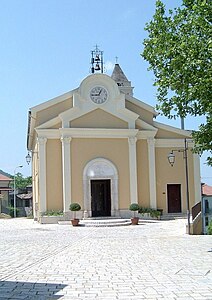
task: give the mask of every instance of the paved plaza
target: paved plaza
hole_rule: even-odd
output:
[[[19,219],[0,220],[0,299],[30,299],[41,300],[51,299],[78,300],[94,299],[105,300],[109,299],[114,300],[170,299],[189,300],[212,299],[212,236],[189,236],[185,234],[186,219],[167,221],[145,221],[136,226],[110,227],[73,227],[69,225],[42,225],[28,219],[18,218]]]

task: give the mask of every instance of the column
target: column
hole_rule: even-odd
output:
[[[154,209],[158,208],[157,207],[156,194],[156,181],[155,162],[155,142],[154,138],[147,138],[148,149],[149,173],[149,184],[150,202],[150,207]]]
[[[62,162],[63,182],[63,211],[66,212],[69,210],[69,206],[71,202],[71,155],[70,149],[71,137],[61,137],[62,147]]]
[[[46,146],[47,138],[43,137],[39,137],[38,139],[39,151],[39,189],[40,207],[40,213],[45,212],[46,212],[47,207],[46,206]]]
[[[130,137],[128,138],[129,148],[129,161],[130,179],[130,199],[131,203],[138,203],[137,186],[137,168],[136,149],[136,144],[137,138],[135,137]]]
[[[37,185],[37,179],[36,177],[38,176],[37,171],[37,166],[35,163],[34,155],[35,155],[32,151],[32,184],[33,200],[33,215],[35,220],[37,220],[38,216],[37,214],[38,210],[38,202]],[[36,163],[39,161],[37,159]],[[39,153],[36,153],[36,154],[37,155]],[[35,150],[37,151],[37,149]]]

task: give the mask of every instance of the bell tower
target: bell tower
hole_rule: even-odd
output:
[[[103,51],[100,50],[96,44],[95,50],[91,51],[91,72],[92,74],[97,73],[103,73],[104,69],[103,71]]]
[[[119,64],[117,63],[116,63],[112,74],[111,77],[117,84],[119,88],[120,91],[127,95],[133,96],[133,87],[131,85],[131,81],[128,80],[121,68]]]

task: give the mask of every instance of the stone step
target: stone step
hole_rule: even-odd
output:
[[[109,227],[122,226],[126,226],[131,225],[131,221],[128,219],[107,218],[106,218],[90,218],[88,219],[80,220],[79,224],[80,226],[93,227]],[[61,225],[70,225],[71,223],[71,221],[59,221],[58,224]]]
[[[168,214],[164,214],[161,216],[161,220],[172,220],[179,219],[183,219],[187,217],[187,214],[185,213],[166,213]]]
[[[132,224],[130,223],[132,222],[128,219],[117,219],[109,218],[103,219],[95,218],[97,219],[91,218],[93,219],[87,219],[80,221],[80,225],[81,224],[87,227],[107,227],[120,226],[124,226]]]

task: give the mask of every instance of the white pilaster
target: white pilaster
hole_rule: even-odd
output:
[[[61,138],[62,146],[62,162],[63,182],[63,211],[66,212],[69,210],[69,206],[71,202],[71,164],[70,149],[71,137],[63,137]]]
[[[194,178],[194,183],[195,199],[195,204],[201,201],[201,184],[200,167],[200,158],[198,154],[194,153],[193,156],[193,162],[194,170],[193,174]]]
[[[156,180],[155,161],[155,139],[153,138],[147,138],[148,150],[149,171],[149,183],[150,201],[150,207],[154,209],[158,208],[157,207],[156,194]]]
[[[129,148],[129,161],[130,179],[130,199],[131,203],[138,203],[137,186],[137,168],[136,149],[136,144],[137,138],[135,137],[130,137],[128,138]]]
[[[40,212],[46,212],[47,207],[46,204],[46,146],[47,138],[43,137],[39,137],[38,139],[39,151],[39,187],[40,205]]]

